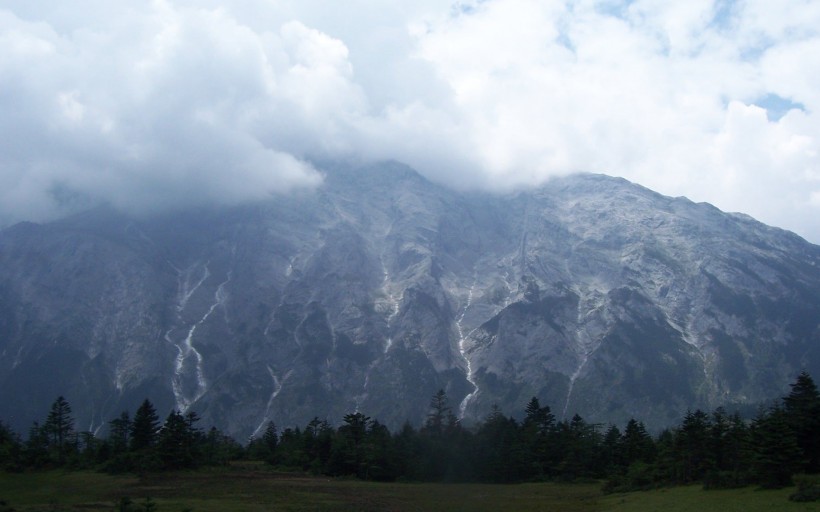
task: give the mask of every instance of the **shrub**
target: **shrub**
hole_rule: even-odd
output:
[[[653,476],[652,466],[642,462],[635,462],[629,466],[625,474],[612,476],[605,484],[603,488],[603,492],[607,493],[649,490],[655,487]]]
[[[739,488],[747,486],[749,482],[748,476],[742,473],[735,471],[718,471],[714,470],[707,473],[704,478],[703,485],[704,490],[729,489]]]
[[[798,475],[794,477],[794,479],[797,485],[797,491],[788,497],[790,501],[799,502],[811,502],[820,501],[820,475]]]

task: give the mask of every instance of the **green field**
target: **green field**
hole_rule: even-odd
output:
[[[143,510],[146,497],[155,503],[157,512],[165,512],[190,510],[195,512],[238,511],[467,511],[473,512],[506,510],[525,511],[697,512],[712,511],[728,512],[787,511],[820,511],[820,503],[792,503],[786,499],[793,490],[759,491],[750,488],[730,491],[704,491],[698,486],[683,487],[625,494],[601,495],[599,484],[560,484],[546,483],[513,485],[372,483],[349,480],[338,480],[272,472],[261,466],[246,465],[224,469],[142,476],[112,476],[90,472],[70,472],[58,471],[17,474],[0,473],[0,498],[16,511],[78,511],[115,510],[115,504],[126,495],[135,503],[135,510]]]

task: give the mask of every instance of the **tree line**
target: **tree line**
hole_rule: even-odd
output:
[[[154,406],[147,398],[131,417],[127,411],[109,422],[107,437],[98,437],[92,432],[76,430],[70,404],[61,396],[55,400],[43,422],[34,421],[25,441],[0,421],[0,468],[10,471],[61,467],[79,469],[93,468],[114,473],[181,469],[223,464],[244,457],[244,447],[229,436],[214,428],[204,431],[197,426],[200,417],[194,412],[182,413],[173,410],[162,423]]]
[[[495,407],[483,421],[471,428],[463,427],[454,414],[443,389],[432,397],[428,414],[420,428],[407,423],[396,432],[361,412],[348,413],[338,427],[316,417],[303,427],[289,427],[280,431],[274,422],[269,422],[261,435],[241,444],[215,428],[199,429],[197,413],[172,411],[163,422],[148,399],[130,416],[127,411],[109,422],[107,437],[76,431],[69,404],[62,396],[56,399],[43,423],[34,422],[25,441],[0,422],[0,465],[7,470],[56,467],[96,468],[113,473],[182,469],[224,464],[237,459],[262,460],[276,467],[332,476],[348,476],[377,481],[426,481],[506,483],[549,480],[566,481],[606,479],[605,490],[616,491],[701,482],[709,489],[757,484],[763,487],[790,486],[794,473],[820,473],[820,394],[810,375],[804,371],[791,386],[791,392],[749,421],[719,408],[709,413],[700,410],[688,411],[680,424],[652,437],[642,422],[632,418],[623,428],[589,423],[578,415],[559,421],[548,407],[531,398],[519,421]]]

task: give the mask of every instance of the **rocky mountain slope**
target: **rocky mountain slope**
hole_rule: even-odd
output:
[[[688,408],[757,403],[781,395],[802,368],[820,376],[820,248],[790,233],[686,199],[665,197],[621,179],[597,175],[577,175],[553,180],[537,190],[501,196],[459,193],[434,185],[403,165],[388,163],[366,167],[328,165],[325,184],[317,190],[235,208],[203,209],[134,220],[103,208],[46,225],[20,224],[0,232],[0,418],[21,430],[43,415],[58,393],[68,397],[80,428],[95,431],[148,396],[161,412],[190,409],[242,440],[273,419],[278,425],[303,424],[316,415],[334,422],[356,409],[394,426],[423,420],[431,396],[442,387],[465,423],[484,417],[494,403],[508,413],[518,413],[534,395],[560,416],[578,413],[591,422],[622,422],[634,415],[657,428],[674,423]]]

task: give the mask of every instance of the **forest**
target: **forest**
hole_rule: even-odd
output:
[[[361,412],[347,413],[337,427],[317,417],[302,427],[279,428],[269,421],[263,434],[241,443],[214,428],[202,429],[197,413],[173,411],[162,421],[147,398],[132,415],[126,412],[109,422],[106,437],[76,430],[68,400],[58,396],[42,422],[34,421],[25,439],[0,422],[0,469],[13,472],[58,468],[140,473],[223,465],[235,460],[261,460],[277,468],[319,475],[352,477],[375,481],[512,483],[536,481],[604,481],[604,492],[628,491],[701,482],[706,490],[754,485],[769,489],[793,485],[794,475],[820,473],[820,394],[811,376],[803,371],[791,386],[791,392],[749,420],[720,408],[710,412],[688,411],[680,423],[652,436],[641,421],[632,418],[625,426],[590,424],[577,415],[568,420],[557,420],[551,409],[532,397],[519,421],[496,408],[478,425],[467,428],[458,423],[443,389],[431,398],[429,413],[420,428],[407,423],[395,433]],[[793,499],[808,501],[820,499],[817,483],[803,486]]]

